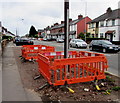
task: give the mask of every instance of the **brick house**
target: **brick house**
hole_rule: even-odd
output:
[[[69,34],[69,38],[74,39],[72,38],[77,38],[80,33],[82,32],[83,33],[87,32],[87,22],[91,21],[92,20],[88,17],[84,17],[84,19],[82,15],[78,15],[78,19],[74,20],[73,21],[70,17],[69,21],[69,25],[70,27],[69,28],[70,30]],[[53,38],[58,38],[59,37],[64,39],[64,21],[60,21],[62,22],[60,24],[56,23],[55,24],[51,26],[50,33],[50,34],[46,36]]]
[[[87,22],[90,22],[91,20],[88,16],[83,18],[83,16],[82,15],[78,15],[78,19],[72,21],[70,25],[70,31],[76,32],[75,33],[75,37],[76,39],[81,32],[83,33],[86,33],[87,31]]]

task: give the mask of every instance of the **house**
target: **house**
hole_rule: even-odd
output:
[[[86,30],[90,33],[92,37],[104,38],[109,40],[110,41],[120,41],[120,8],[115,10],[113,10],[109,7],[104,14],[103,14],[89,22],[88,23],[88,30]]]
[[[78,15],[78,18],[77,19],[72,21],[70,24],[70,31],[76,32],[75,33],[75,38],[77,38],[80,33],[85,33],[83,34],[87,33],[87,22],[90,22],[92,20],[87,16],[88,17],[83,17],[83,15]]]
[[[44,30],[42,29],[38,29],[38,37],[43,37],[44,35]]]
[[[2,36],[8,36],[15,37],[15,35],[9,31],[8,32],[7,28],[3,27],[0,21],[0,40],[2,40]]]
[[[83,32],[81,33],[86,33],[87,31],[87,22],[91,21],[92,20],[88,17],[84,17],[84,19],[82,15],[78,15],[78,18],[74,20],[73,21],[70,17],[69,20],[69,37],[70,39],[77,38],[80,33]],[[60,24],[56,23],[55,24],[51,26],[50,33],[51,34],[47,35],[48,37],[55,38],[63,38],[64,40],[64,21],[60,21],[62,22]]]

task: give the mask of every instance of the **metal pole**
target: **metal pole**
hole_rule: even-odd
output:
[[[65,37],[64,46],[64,58],[68,58],[68,42],[69,28],[69,0],[64,0],[64,19],[65,23],[64,28]]]
[[[86,22],[87,10],[87,0],[85,3],[85,42],[86,40],[86,34],[87,32],[86,29],[87,31],[86,26]]]

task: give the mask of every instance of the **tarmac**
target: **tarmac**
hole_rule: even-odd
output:
[[[42,101],[40,97],[33,91],[31,91],[25,88],[24,87],[22,83],[18,69],[17,64],[15,60],[14,55],[12,48],[13,46],[14,48],[14,46],[13,42],[11,42],[7,44],[4,50],[3,55],[1,59],[1,61],[2,61],[0,65],[3,68],[1,69],[0,70],[1,75],[0,73],[0,75],[2,78],[0,82],[3,82],[1,83],[2,85],[2,96],[0,95],[2,97],[2,101]]]

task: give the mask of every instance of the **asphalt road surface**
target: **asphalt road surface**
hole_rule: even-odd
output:
[[[109,72],[117,76],[120,76],[118,68],[119,68],[119,66],[118,62],[119,64],[118,60],[119,62],[118,57],[120,56],[120,52],[116,53],[105,53],[103,54],[107,57],[108,61],[109,69],[108,67],[108,72]],[[64,43],[58,43],[55,41],[41,41],[35,40],[34,43],[36,45],[40,44],[41,45],[45,45],[54,46],[56,49],[56,51],[64,51]],[[77,48],[79,49],[73,48],[69,48],[69,50],[76,51],[89,51],[92,52],[87,48],[88,49],[83,49]],[[97,52],[95,53],[99,53],[101,52]],[[96,51],[91,51],[94,52]]]

